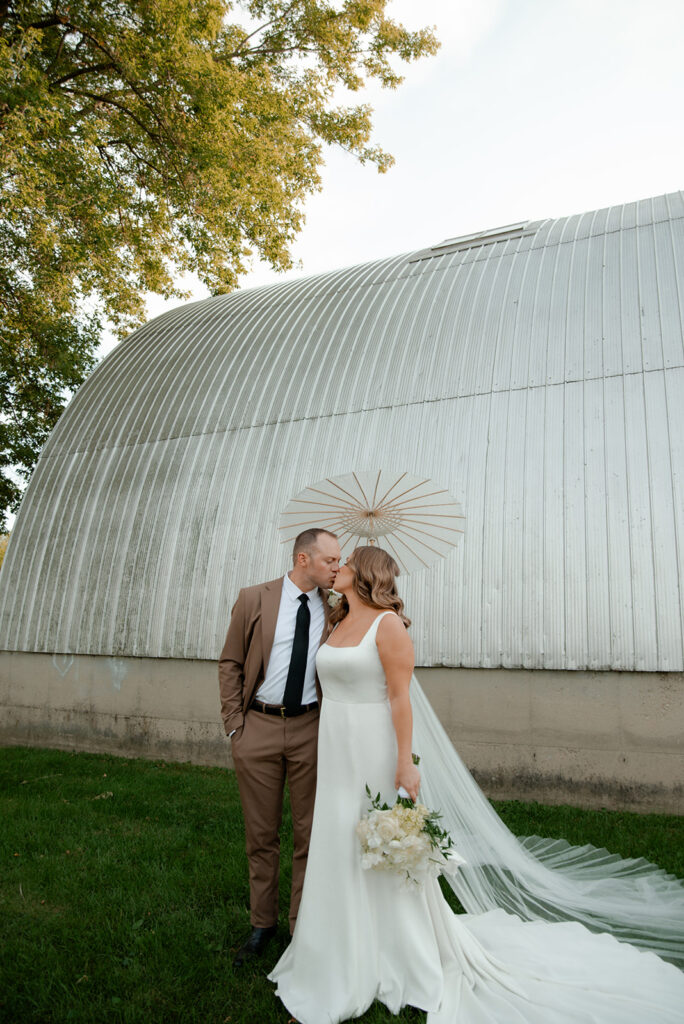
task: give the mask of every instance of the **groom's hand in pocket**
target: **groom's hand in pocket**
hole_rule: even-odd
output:
[[[244,723],[239,726],[229,734],[229,738],[231,742],[231,749],[233,744],[240,739],[243,733],[244,729]]]

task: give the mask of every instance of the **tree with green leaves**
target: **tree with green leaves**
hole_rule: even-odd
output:
[[[92,368],[99,338],[105,323],[121,337],[143,321],[145,292],[184,297],[174,280],[194,271],[214,294],[233,289],[253,254],[282,270],[290,265],[290,245],[302,225],[304,199],[319,188],[325,146],[338,146],[384,172],[393,159],[372,142],[372,111],[366,103],[346,102],[371,79],[393,89],[402,81],[396,65],[434,52],[438,46],[431,30],[410,31],[387,16],[388,0],[121,0],[0,0],[0,519],[18,504],[22,486],[67,398]]]

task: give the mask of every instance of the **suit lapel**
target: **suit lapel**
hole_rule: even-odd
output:
[[[265,676],[273,644],[282,592],[283,579],[281,578],[265,585],[261,593],[261,622],[264,677]]]

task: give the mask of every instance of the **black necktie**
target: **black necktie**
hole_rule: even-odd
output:
[[[298,710],[301,706],[308,655],[309,639],[310,611],[308,605],[308,598],[306,594],[301,594],[298,599],[301,604],[297,612],[293,644],[284,695],[284,706],[289,712]]]

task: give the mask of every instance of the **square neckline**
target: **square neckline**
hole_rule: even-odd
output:
[[[353,649],[359,647],[366,638],[376,623],[387,614],[392,612],[392,609],[386,609],[373,619],[373,621],[360,639],[356,644],[344,645],[331,645],[328,638],[322,646],[327,646],[333,649],[337,649],[341,650],[348,649]],[[333,635],[339,623],[338,622],[329,636]]]

